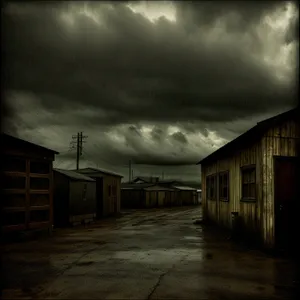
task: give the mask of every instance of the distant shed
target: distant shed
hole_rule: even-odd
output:
[[[53,205],[52,201],[53,195],[53,177],[52,166],[55,156],[58,152],[7,134],[1,133],[1,145],[3,153],[2,168],[2,192],[3,192],[1,201],[2,211],[1,222],[3,232],[28,230],[33,229],[52,229],[52,213]]]
[[[70,224],[75,225],[83,222],[86,223],[93,221],[96,217],[96,181],[89,177],[73,171],[58,169],[54,169],[54,225],[58,227],[66,226]]]
[[[150,208],[172,206],[176,206],[176,198],[177,194],[175,189],[158,185],[154,183],[139,183],[137,184],[128,183],[122,184],[121,193],[121,198],[122,208]]]
[[[179,202],[180,200],[181,205],[192,205],[197,204],[197,191],[195,188],[184,186],[173,186],[173,188],[177,190],[178,196]]]
[[[96,168],[89,167],[81,169],[75,171],[78,173],[83,174],[94,179],[96,182],[96,187],[97,209],[97,218],[105,217],[111,215],[115,215],[120,213],[121,191],[121,181],[122,175],[107,170]]]

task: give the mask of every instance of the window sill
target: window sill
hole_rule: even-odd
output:
[[[229,202],[229,200],[227,199],[219,199],[220,202]]]
[[[242,202],[251,203],[255,203],[256,201],[256,199],[254,198],[243,198],[239,201]]]

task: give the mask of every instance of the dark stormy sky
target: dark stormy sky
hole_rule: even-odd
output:
[[[73,135],[82,130],[87,137],[80,166],[96,166],[119,172],[128,178],[128,160],[133,160],[134,175],[160,175],[163,171],[165,178],[180,178],[188,180],[200,180],[200,169],[195,163],[265,118],[289,109],[295,106],[295,75],[298,65],[298,9],[291,3],[282,1],[272,2],[257,1],[249,2],[232,1],[166,2],[68,2],[54,3],[45,1],[39,4],[15,2],[6,5],[2,18],[2,54],[4,58],[5,97],[9,113],[5,121],[5,128],[7,132],[56,150],[61,153],[56,159],[55,166],[70,169],[75,168],[75,151],[70,149],[69,145]]]

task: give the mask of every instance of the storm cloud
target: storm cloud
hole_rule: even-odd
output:
[[[189,2],[82,2],[8,3],[4,10],[2,20],[2,53],[4,65],[5,102],[13,115],[7,114],[6,123],[7,131],[62,152],[58,161],[62,166],[71,167],[75,154],[68,148],[72,135],[83,130],[88,136],[84,149],[83,163],[102,166],[128,174],[125,169],[129,159],[137,165],[191,165],[237,136],[262,119],[295,106],[298,42],[298,6],[289,2],[243,2],[231,1],[217,3],[209,1]]]

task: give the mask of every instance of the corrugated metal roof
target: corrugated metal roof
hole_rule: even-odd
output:
[[[70,170],[56,169],[55,167],[54,171],[56,171],[63,175],[64,175],[73,180],[80,181],[89,181],[94,182],[95,180],[85,175],[78,173],[74,171]]]
[[[175,189],[184,190],[196,191],[196,189],[191,187],[183,186],[173,186]]]
[[[146,191],[174,191],[174,188],[168,187],[158,185],[155,185],[145,188]]]
[[[137,190],[146,188],[151,186],[155,186],[154,185],[153,183],[125,183],[121,184],[121,189],[137,189]]]
[[[89,168],[84,168],[77,170],[73,170],[76,171],[78,173],[82,173],[89,174],[91,176],[96,175],[98,173],[102,173],[108,175],[116,176],[119,177],[123,177],[122,175],[106,170],[97,168],[87,167]]]
[[[232,152],[240,149],[254,142],[260,138],[267,129],[273,126],[282,121],[295,117],[297,118],[297,115],[299,115],[299,107],[296,108],[262,121],[244,133],[233,140],[229,142],[203,159],[196,164],[203,164],[232,154]]]

